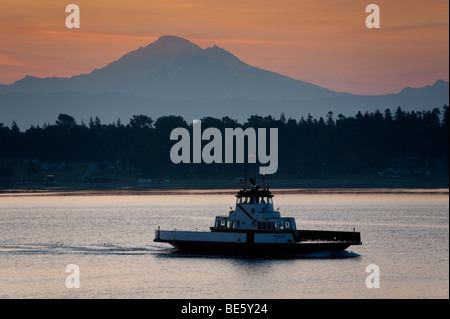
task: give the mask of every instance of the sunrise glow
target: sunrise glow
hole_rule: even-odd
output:
[[[0,83],[5,84],[13,83],[27,75],[46,77],[56,76],[63,77],[86,73],[106,65],[130,51],[149,44],[165,34],[178,35],[204,48],[217,45],[236,55],[245,63],[319,85],[334,90],[362,94],[375,94],[396,93],[406,86],[417,87],[431,85],[438,79],[449,80],[449,4],[447,0],[376,1],[381,10],[381,29],[368,29],[365,25],[367,1],[297,0],[242,0],[217,1],[195,0],[157,0],[153,1],[137,0],[123,2],[75,0],[81,11],[81,29],[67,29],[65,25],[67,3],[48,0],[37,1],[25,0],[14,1],[0,0]]]

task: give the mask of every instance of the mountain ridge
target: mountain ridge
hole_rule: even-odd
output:
[[[71,77],[49,77],[41,78],[29,75],[11,84],[0,84],[0,120],[22,122],[26,125],[48,122],[60,113],[67,113],[84,120],[97,116],[108,121],[114,121],[118,118],[125,120],[135,114],[147,114],[154,117],[171,114],[175,114],[187,117],[224,116],[244,117],[253,114],[278,116],[283,112],[288,116],[299,118],[310,113],[317,116],[325,116],[329,110],[335,114],[354,115],[358,111],[372,111],[401,106],[406,110],[422,110],[434,107],[441,107],[449,102],[449,83],[438,79],[434,84],[419,88],[404,87],[399,93],[382,95],[357,95],[345,92],[338,92],[313,84],[247,64],[228,51],[215,45],[204,49],[184,38],[170,35],[161,37],[154,42],[127,53],[103,67],[86,74],[75,75]]]
[[[334,94],[334,92],[325,88],[246,64],[234,55],[216,45],[203,49],[188,40],[174,36],[163,36],[156,41],[146,46],[125,54],[117,60],[91,72],[70,77],[51,77],[41,78],[28,76],[10,85],[0,87],[0,94],[11,93],[53,93],[63,91],[82,91],[94,93],[116,92],[129,93],[145,97],[158,98],[244,98],[257,99],[262,97],[267,99],[292,98],[300,99]],[[268,90],[268,86],[275,88]]]

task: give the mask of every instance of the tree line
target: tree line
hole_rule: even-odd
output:
[[[216,118],[208,117],[201,119],[203,130],[209,127],[214,127],[224,132],[225,128],[278,128],[278,176],[290,176],[300,178],[310,178],[351,175],[366,173],[375,173],[394,165],[423,169],[432,172],[443,166],[448,173],[449,153],[449,106],[420,112],[412,111],[403,111],[399,106],[394,113],[389,108],[382,112],[359,112],[354,116],[334,115],[331,111],[324,117],[315,118],[309,114],[299,119],[287,118],[282,114],[277,118],[270,116],[263,117],[256,115],[251,116],[243,123],[229,117]],[[42,126],[32,126],[22,132],[14,121],[10,127],[0,122],[0,161],[5,158],[33,156],[41,161],[96,162],[114,161],[119,162],[123,169],[133,169],[145,177],[188,176],[200,177],[241,176],[243,165],[229,164],[173,164],[170,159],[170,149],[177,141],[170,141],[170,133],[174,128],[183,127],[192,132],[192,123],[188,123],[183,117],[172,115],[164,116],[154,119],[147,115],[135,115],[125,124],[119,119],[111,124],[103,124],[100,118],[91,118],[88,123],[77,123],[71,115],[60,114],[54,124],[46,124]],[[4,160],[1,165],[8,165]]]

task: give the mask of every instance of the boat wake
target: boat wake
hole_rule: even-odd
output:
[[[67,245],[59,243],[36,243],[34,244],[24,244],[0,245],[0,255],[19,255],[24,254],[29,255],[33,254],[40,255],[61,255],[70,254],[93,255],[148,255],[155,254],[170,250],[169,248],[155,245],[151,245],[144,247],[129,247],[110,244],[85,245],[75,246]]]
[[[355,258],[361,255],[348,251],[324,251],[307,254],[295,254],[270,256],[270,255],[263,256],[233,255],[224,256],[220,254],[202,254],[182,253],[171,247],[159,245],[148,245],[144,247],[130,247],[104,243],[105,244],[87,245],[73,246],[60,243],[36,243],[32,244],[24,244],[0,245],[0,255],[66,255],[70,254],[87,255],[154,255],[158,257],[195,258],[216,258],[261,259],[336,259]]]

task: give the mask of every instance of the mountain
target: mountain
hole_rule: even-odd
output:
[[[222,117],[226,115],[241,120],[245,120],[251,114],[279,116],[283,112],[288,116],[298,118],[309,113],[316,116],[324,116],[330,110],[336,114],[353,115],[358,111],[371,111],[402,106],[405,110],[412,109],[420,110],[442,106],[449,103],[449,83],[439,80],[434,85],[418,89],[406,88],[397,94],[374,96],[353,95],[348,93],[337,92],[312,84],[248,65],[229,52],[216,46],[203,49],[188,40],[174,36],[163,36],[153,43],[126,54],[116,61],[90,73],[64,78],[55,77],[41,78],[28,76],[10,85],[0,85],[0,121],[8,125],[14,120],[24,129],[32,124],[40,124],[54,121],[59,113],[66,113],[86,122],[92,117],[98,116],[105,122],[111,122],[120,118],[125,123],[133,114],[145,114],[155,118],[163,115],[174,114],[183,116],[188,120],[210,116]]]
[[[173,36],[163,36],[154,43],[126,54],[119,59],[100,69],[95,70],[89,74],[80,75],[69,78],[47,78],[43,79],[29,76],[10,85],[0,87],[0,94],[11,93],[54,93],[64,91],[74,91],[94,93],[116,92],[152,98],[236,98],[259,99],[297,99],[327,96],[334,94],[330,90],[248,65],[239,60],[236,56],[216,46],[204,49],[182,38]]]

